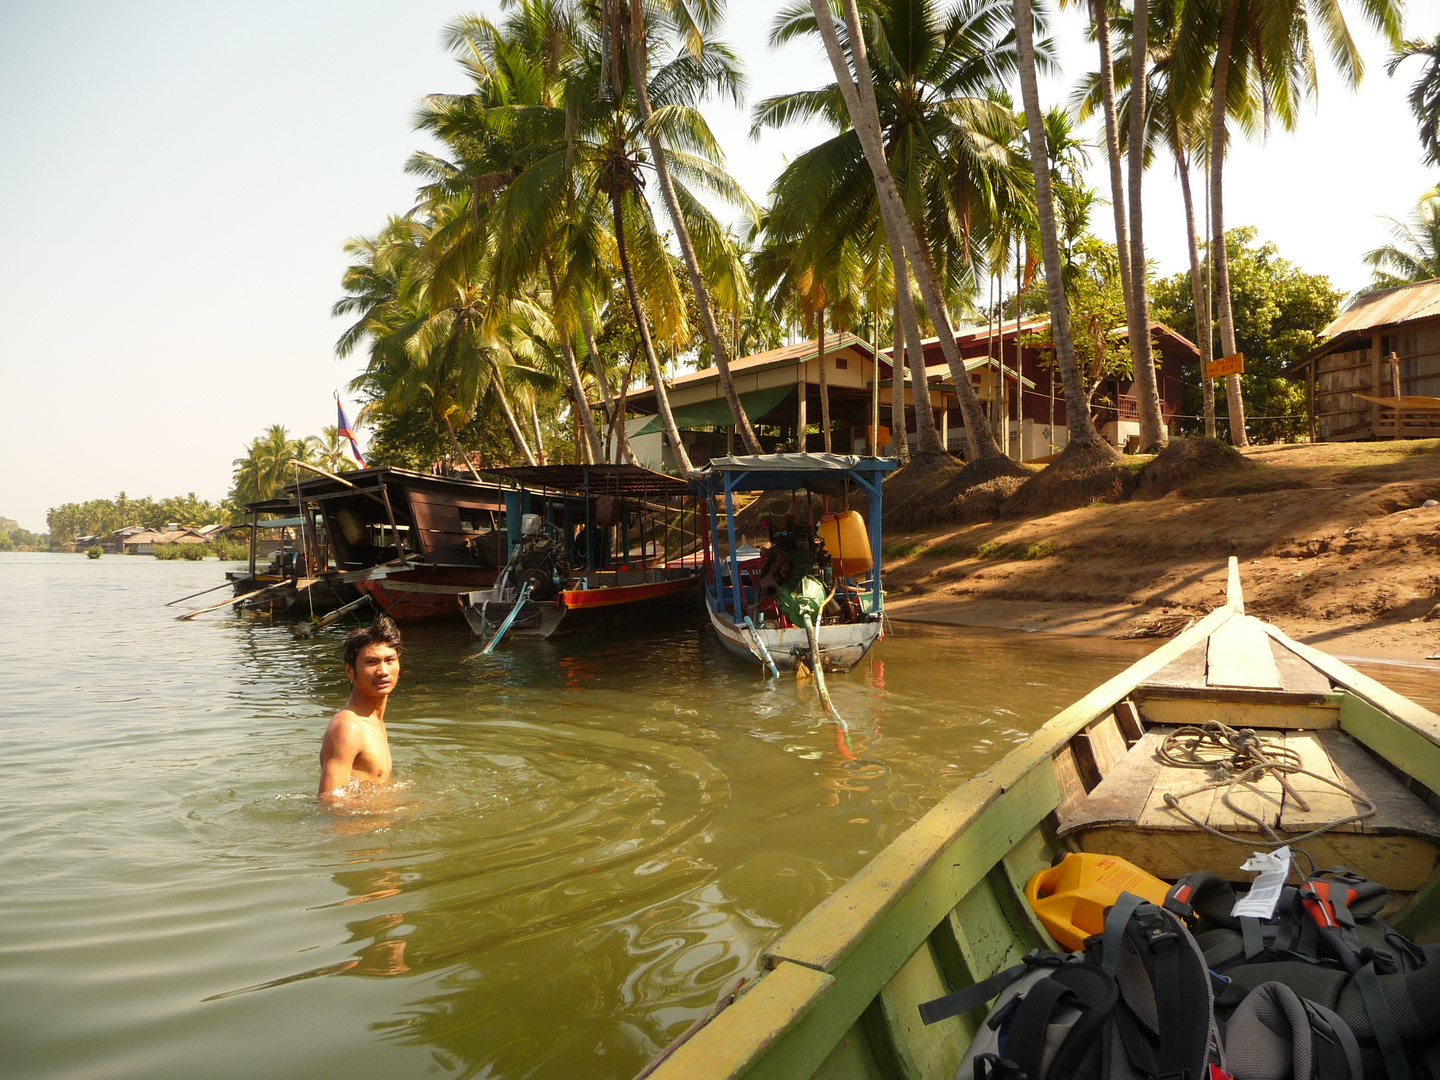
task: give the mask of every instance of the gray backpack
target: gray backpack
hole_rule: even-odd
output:
[[[1065,955],[1037,952],[983,982],[920,1006],[925,1023],[974,1010],[992,998],[996,999],[958,1068],[957,1080],[1206,1080],[1206,1063],[1218,1055],[1210,980],[1199,948],[1182,921],[1172,913],[1130,894],[1122,894],[1106,915],[1104,934],[1087,941],[1085,953]]]
[[[1419,945],[1397,932],[1378,915],[1390,899],[1385,887],[1338,867],[1308,875],[1298,887],[1286,887],[1271,919],[1234,918],[1234,886],[1216,875],[1202,872],[1183,876],[1170,891],[1165,904],[1192,926],[1209,967],[1227,983],[1214,1002],[1225,1027],[1225,1042],[1236,1080],[1440,1080],[1440,947]],[[1265,1054],[1271,1051],[1290,1063],[1288,1072]],[[1297,999],[1310,1026],[1308,1033],[1290,997]],[[1280,994],[1277,984],[1289,988],[1290,995]]]

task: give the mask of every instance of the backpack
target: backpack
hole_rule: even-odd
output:
[[[1286,1016],[1296,1046],[1305,1041],[1294,1008],[1273,984],[1292,990],[1309,1019],[1312,1046],[1310,1075],[1304,1075],[1304,1049],[1293,1054],[1296,1080],[1314,1080],[1322,1064],[1330,1074],[1357,1080],[1440,1080],[1440,946],[1420,947],[1378,916],[1390,899],[1387,888],[1340,867],[1309,874],[1298,886],[1283,889],[1271,919],[1231,916],[1236,892],[1227,880],[1205,871],[1184,876],[1170,890],[1164,906],[1190,923],[1210,968],[1226,977],[1227,985],[1214,999],[1218,1016],[1227,1020],[1226,1051],[1234,1058],[1234,1026],[1238,1016],[1242,1032],[1257,1034],[1257,1017],[1265,1017],[1273,1034]],[[1273,1080],[1256,1061],[1257,1073],[1235,1068],[1236,1080]],[[1354,1068],[1345,1042],[1355,1042],[1360,1068]],[[1340,1058],[1329,1052],[1338,1045],[1344,1052]]]
[[[956,1080],[1202,1080],[1206,1064],[1218,1051],[1210,981],[1199,946],[1181,919],[1172,912],[1124,892],[1106,914],[1103,934],[1087,940],[1084,953],[1062,954],[1034,951],[1017,964],[978,984],[919,1006],[926,1024],[969,1011],[996,999],[957,1070]]]

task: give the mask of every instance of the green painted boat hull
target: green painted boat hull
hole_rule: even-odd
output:
[[[919,1004],[983,979],[1035,948],[1058,949],[1022,896],[1028,878],[1075,844],[1058,836],[1057,809],[1063,799],[1054,760],[1073,740],[1149,679],[1244,611],[1232,560],[1231,602],[1063,711],[997,764],[960,786],[766,950],[763,973],[718,1003],[708,1016],[672,1044],[640,1074],[662,1080],[717,1078],[951,1080],[985,1010],[926,1026],[919,1020]],[[1336,660],[1265,628],[1267,634],[1327,676],[1336,690],[1322,703],[1340,729],[1430,798],[1440,787],[1440,718]],[[1391,921],[1422,942],[1440,938],[1440,875],[1433,870]]]

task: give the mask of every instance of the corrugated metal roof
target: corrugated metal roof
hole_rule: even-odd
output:
[[[1440,278],[1365,294],[1357,298],[1334,320],[1321,331],[1320,337],[1325,340],[1350,331],[1371,329],[1429,318],[1440,317]]]
[[[818,356],[818,339],[809,340],[732,360],[729,365],[732,374],[750,372],[772,366],[803,363]],[[850,331],[827,334],[826,344],[827,356],[848,348],[854,348],[866,357],[871,356],[871,345]],[[666,382],[669,390],[718,379],[718,369],[714,366],[683,374]],[[628,394],[629,399],[653,395],[653,388],[646,384],[631,389]]]

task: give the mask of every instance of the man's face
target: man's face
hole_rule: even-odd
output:
[[[359,654],[353,667],[347,665],[347,675],[358,690],[371,697],[386,697],[395,688],[400,669],[399,655],[393,647],[382,643],[366,645]]]

